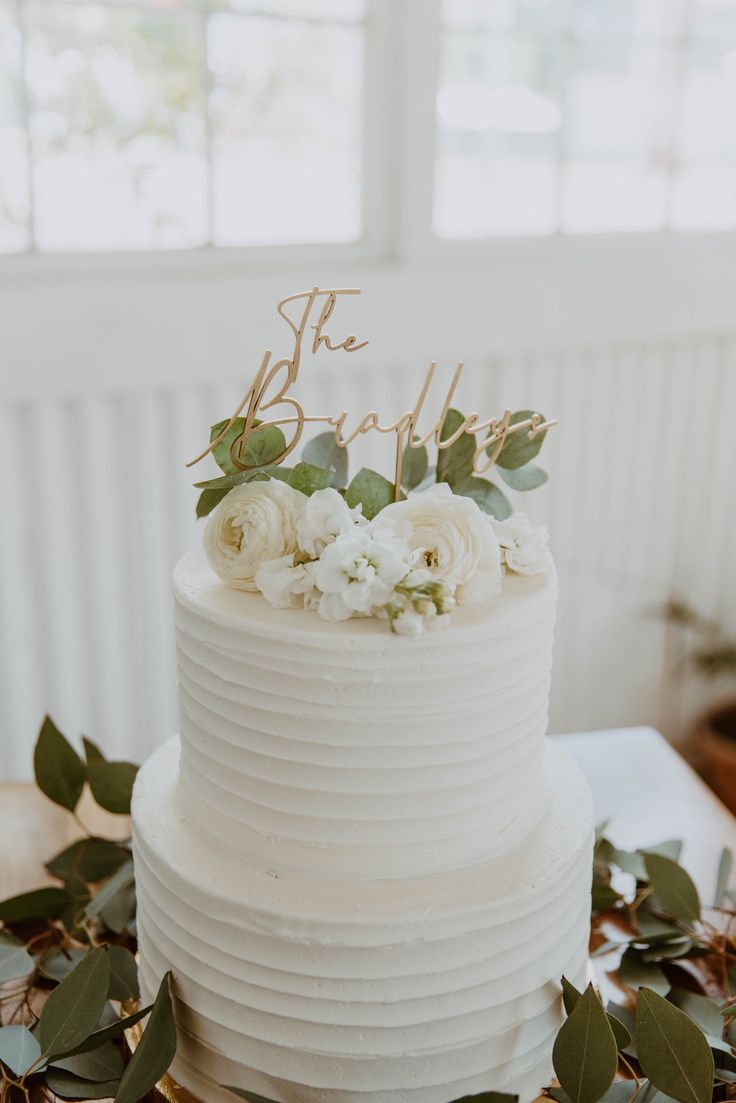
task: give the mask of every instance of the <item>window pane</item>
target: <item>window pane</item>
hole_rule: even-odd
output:
[[[668,175],[667,137],[674,56],[666,48],[614,40],[613,44],[580,46],[576,52],[568,82],[566,144],[561,226],[568,231],[625,231],[658,229],[665,225]]]
[[[443,22],[448,28],[467,29],[484,28],[547,29],[560,29],[566,25],[570,0],[443,0]]]
[[[446,31],[437,103],[438,125],[437,173],[434,208],[434,229],[442,237],[465,237],[552,232],[556,218],[556,150],[561,122],[559,75],[560,52],[553,43],[515,36]]]
[[[685,15],[685,5],[690,0],[575,0],[573,5],[572,24],[576,33],[584,37],[602,39],[611,35],[629,37],[671,37],[681,32]]]
[[[209,59],[213,85],[210,106],[213,131],[214,243],[227,246],[311,242],[352,241],[360,236],[362,33],[361,28],[216,14],[209,21]]]
[[[27,249],[30,243],[28,224],[29,206],[29,191],[27,141],[23,120],[21,74],[22,64],[20,31],[16,21],[16,4],[0,0],[0,252],[13,252]]]
[[[358,22],[365,17],[365,0],[224,0],[227,6],[239,12],[261,14],[267,13],[279,16],[323,21]]]
[[[101,250],[197,246],[207,240],[207,216],[203,78],[204,65],[201,15],[181,11],[161,12],[140,8],[78,3],[28,3],[29,31],[28,47],[30,92],[34,108],[30,129],[34,151],[36,235],[39,248],[47,250]]]

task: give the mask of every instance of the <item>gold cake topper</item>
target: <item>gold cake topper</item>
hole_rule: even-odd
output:
[[[432,439],[439,450],[448,448],[466,431],[488,430],[487,436],[473,454],[473,470],[480,475],[494,465],[509,435],[525,431],[530,440],[557,423],[534,413],[528,418],[512,423],[510,410],[506,409],[501,417],[482,418],[477,412],[469,414],[452,434],[442,439],[442,430],[464,368],[462,360],[456,366],[438,418],[423,436],[414,435],[437,367],[435,360],[430,364],[414,406],[390,423],[382,424],[378,412],[372,409],[362,417],[353,431],[345,434],[348,412],[344,410],[338,415],[306,415],[300,402],[290,393],[298,378],[302,358],[304,338],[308,328],[312,329],[311,352],[315,355],[323,345],[327,351],[358,352],[370,343],[351,334],[340,341],[334,341],[325,330],[334,312],[338,296],[362,294],[359,288],[315,288],[293,294],[278,302],[277,311],[291,329],[294,341],[291,355],[271,364],[272,350],[265,351],[255,378],[225,426],[203,451],[185,466],[190,467],[202,460],[223,440],[234,423],[245,411],[243,428],[231,445],[230,456],[235,467],[243,472],[251,466],[243,461],[248,440],[255,431],[273,426],[293,426],[293,434],[280,455],[271,461],[278,465],[297,447],[307,423],[322,423],[334,429],[336,445],[344,449],[359,436],[371,431],[395,435],[395,498],[399,500],[404,448],[421,449]],[[266,421],[258,415],[275,407],[287,407],[293,413]],[[285,307],[304,300],[298,322],[291,317]],[[316,322],[309,322],[317,306],[320,310]]]

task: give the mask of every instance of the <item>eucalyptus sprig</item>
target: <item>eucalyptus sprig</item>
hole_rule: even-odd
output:
[[[114,1097],[117,1103],[134,1103],[144,1097],[166,1071],[174,1055],[175,1037],[168,973],[163,979],[154,1003],[134,1010],[140,998],[135,957],[135,893],[130,841],[109,840],[90,834],[76,811],[86,785],[98,805],[109,812],[127,816],[137,767],[129,762],[108,761],[93,741],[84,738],[84,759],[78,754],[49,717],[45,717],[33,752],[37,785],[50,800],[68,810],[82,831],[82,837],[49,860],[45,868],[61,885],[41,887],[0,902],[0,1102],[46,1099],[88,1100]],[[134,1053],[126,1065],[122,1045],[123,1032],[149,1015],[149,1020]]]
[[[351,508],[360,504],[368,520],[396,499],[395,484],[378,472],[363,467],[349,483],[347,448],[338,446],[333,431],[320,434],[304,445],[301,461],[292,468],[275,463],[287,447],[285,436],[278,426],[255,422],[256,428],[242,445],[245,418],[237,418],[219,441],[228,421],[221,421],[210,428],[210,443],[217,441],[211,453],[224,475],[194,484],[201,492],[196,508],[197,517],[206,517],[233,487],[253,481],[274,478],[280,479],[308,496],[331,485],[340,491]],[[446,448],[437,449],[436,464],[430,467],[428,450],[425,445],[405,447],[402,459],[400,497],[413,490],[422,490],[437,482],[447,483],[455,493],[472,498],[483,511],[501,521],[512,514],[512,504],[495,482],[474,473],[473,458],[479,446],[476,433],[465,430]],[[547,474],[532,462],[539,453],[546,435],[544,430],[530,439],[528,434],[518,432],[507,437],[495,461],[499,476],[511,490],[526,492],[547,482]],[[449,409],[439,437],[445,442],[458,431],[466,419],[458,410]],[[514,425],[531,417],[533,411],[521,410],[511,415],[510,424]]]

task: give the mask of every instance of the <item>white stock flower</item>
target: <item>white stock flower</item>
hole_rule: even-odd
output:
[[[494,521],[493,526],[501,548],[502,559],[507,569],[520,574],[531,575],[547,571],[553,562],[548,545],[548,532],[545,527],[532,525],[525,513],[515,513],[505,521]]]
[[[407,521],[411,524],[410,547],[421,552],[417,566],[426,568],[435,580],[444,581],[455,590],[458,602],[469,604],[482,602],[493,596],[500,589],[502,572],[500,550],[492,525],[473,500],[453,493],[447,484],[438,484],[425,491],[411,495],[406,500],[386,506],[379,516],[388,521]]]
[[[319,613],[325,619],[332,621],[345,620],[356,614],[370,615],[375,607],[385,605],[398,582],[405,578],[412,566],[412,556],[406,540],[391,525],[368,525],[363,527],[353,526],[351,530],[340,535],[324,549],[320,558],[314,565],[314,582],[322,594],[319,605]]]
[[[318,558],[326,546],[334,541],[337,536],[349,531],[357,524],[365,524],[360,505],[351,509],[335,488],[327,488],[316,492],[306,499],[297,521],[297,537],[300,548],[312,558]]]
[[[255,574],[255,585],[273,608],[298,608],[305,605],[310,606],[314,600],[315,592],[313,577],[313,563],[294,564],[294,553],[261,564]]]
[[[302,494],[279,480],[272,479],[241,484],[230,491],[209,517],[204,534],[204,548],[211,567],[220,578],[233,587],[250,591],[256,591],[255,575],[262,563],[291,554],[297,550],[296,531],[297,514],[305,499]]]

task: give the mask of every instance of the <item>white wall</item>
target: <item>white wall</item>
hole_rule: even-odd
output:
[[[255,274],[234,261],[145,258],[114,265],[110,257],[66,267],[0,269],[0,342],[5,400],[0,412],[2,499],[0,554],[0,775],[26,775],[39,718],[48,709],[68,732],[87,731],[113,752],[139,759],[177,726],[168,577],[176,557],[200,538],[192,515],[196,493],[183,463],[202,445],[209,423],[225,415],[245,388],[266,344],[281,352],[287,335],[272,311],[278,298],[315,282],[363,286],[364,298],[341,308],[346,329],[372,339],[370,348],[351,357],[322,353],[304,364],[299,391],[311,408],[399,411],[408,405],[432,355],[447,373],[460,356],[468,363],[462,406],[491,413],[506,406],[535,406],[560,419],[541,456],[551,476],[549,487],[523,498],[523,507],[552,528],[562,585],[552,715],[554,731],[647,722],[678,729],[662,624],[647,613],[674,590],[736,628],[736,339],[731,313],[734,245],[728,240],[663,238],[549,243],[427,262],[424,268],[372,267],[345,271],[328,264]],[[387,465],[373,439],[371,462]]]

